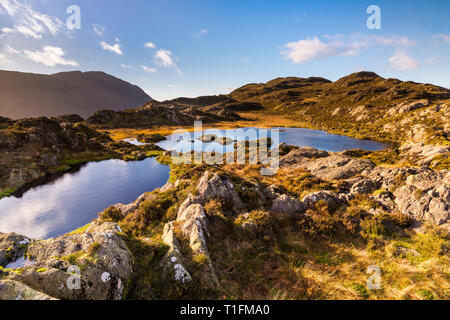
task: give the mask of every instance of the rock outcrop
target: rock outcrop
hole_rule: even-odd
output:
[[[86,232],[66,235],[53,239],[33,241],[28,247],[27,256],[33,263],[21,268],[19,272],[12,272],[8,275],[8,279],[25,285],[36,291],[57,299],[95,300],[116,299],[121,299],[124,287],[131,275],[133,262],[131,254],[124,242],[118,234],[120,230],[117,224],[109,222],[103,223],[97,220],[89,226]]]

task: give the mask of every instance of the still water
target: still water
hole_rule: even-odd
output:
[[[98,162],[93,162],[81,167],[79,171],[67,173],[47,184],[30,189],[20,198],[12,196],[0,200],[0,232],[15,232],[33,238],[49,238],[64,234],[85,225],[93,220],[99,212],[116,203],[131,203],[141,194],[163,186],[169,178],[169,167],[158,163],[153,157],[142,161],[128,162],[117,160],[110,160]]]
[[[388,146],[379,142],[367,140],[362,140],[340,135],[330,134],[324,131],[299,128],[272,128],[279,130],[279,143],[285,143],[302,147],[312,147],[317,149],[335,152],[356,149],[361,149],[369,151],[375,151],[384,149]],[[211,131],[207,130],[197,133],[194,137],[194,133],[190,133],[188,138],[183,139],[177,135],[168,136],[166,140],[157,143],[157,145],[166,150],[175,150],[179,152],[187,152],[191,150],[200,151],[204,151],[229,152],[234,150],[234,144],[233,140],[239,141],[257,139],[264,133],[257,128],[242,128],[244,129],[234,131],[233,135],[227,135],[226,130]],[[205,142],[201,143],[196,137],[200,137],[204,134],[209,136],[212,132],[216,137],[230,137],[231,142],[225,145],[215,142]],[[267,129],[267,136],[271,138],[271,130]],[[256,136],[250,134],[252,129]]]

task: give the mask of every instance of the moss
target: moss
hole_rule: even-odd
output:
[[[383,189],[379,189],[373,192],[373,196],[377,197],[382,195],[389,194],[389,192],[387,190]]]
[[[419,288],[418,293],[424,300],[433,300],[435,299],[433,293],[428,290],[424,289],[420,289]]]
[[[91,224],[90,222],[89,224],[88,224],[73,231],[65,235],[67,236],[81,234],[86,233]]]
[[[5,198],[3,197],[7,197],[14,193],[17,189],[10,188],[0,192],[0,199]]]
[[[353,284],[352,287],[356,292],[358,295],[364,299],[368,299],[370,295],[368,291],[365,286],[364,286],[360,284]]]
[[[387,164],[395,164],[401,160],[400,151],[397,149],[390,148],[392,149],[387,149],[379,151],[369,153],[368,155],[363,156],[363,158],[371,160],[373,162],[378,165]]]
[[[89,246],[87,250],[87,254],[90,256],[94,256],[98,251],[101,247],[101,244],[97,242],[95,242]]]
[[[72,265],[76,265],[78,261],[85,253],[82,251],[78,251],[76,252],[71,254],[65,257],[61,257],[61,259],[66,261],[70,263]]]
[[[431,168],[433,168],[435,170],[450,170],[450,154],[449,153],[445,154],[439,155],[434,158],[433,159],[431,163]]]
[[[48,271],[48,269],[46,268],[40,268],[35,271],[38,273],[42,273]]]

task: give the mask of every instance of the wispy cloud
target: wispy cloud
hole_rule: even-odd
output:
[[[204,29],[201,30],[191,35],[195,38],[198,39],[199,39],[203,36],[207,34],[208,32],[208,30]]]
[[[450,33],[449,35],[445,34],[438,34],[433,37],[435,40],[437,44],[450,44]]]
[[[108,51],[115,53],[119,55],[122,55],[123,53],[121,47],[119,43],[115,43],[114,45],[111,45],[107,43],[104,41],[103,40],[100,44],[103,49],[103,50]]]
[[[156,46],[153,42],[148,42],[144,44],[144,47],[153,49],[157,47]]]
[[[420,66],[419,62],[404,52],[399,50],[397,50],[393,56],[389,58],[390,65],[392,69],[402,71],[409,71],[414,70],[419,68]]]
[[[182,73],[175,62],[176,57],[175,59],[173,56],[172,52],[168,50],[161,49],[156,52],[155,56],[155,60],[156,64],[162,67],[169,68],[174,68],[181,77]]]
[[[106,30],[106,27],[102,25],[97,24],[93,24],[92,27],[95,34],[101,37],[105,34]]]
[[[152,68],[145,66],[141,66],[141,69],[145,72],[149,73],[153,73],[157,72],[157,69],[156,68]]]
[[[316,36],[312,38],[308,38],[294,42],[287,43],[285,46],[286,50],[282,51],[282,55],[295,63],[302,63],[307,61],[335,56],[356,56],[363,50],[376,46],[410,47],[416,45],[416,42],[405,37],[394,36],[396,35],[386,37],[380,36],[369,36],[357,34],[348,36],[343,35],[325,36],[326,41],[322,41]]]
[[[64,25],[59,19],[37,11],[27,4],[23,4],[16,0],[0,0],[0,6],[4,8],[6,14],[14,18],[14,25],[1,28],[4,34],[18,33],[30,38],[41,39],[43,34],[48,33],[55,35],[60,32]]]
[[[63,65],[74,66],[78,66],[78,64],[75,60],[64,59],[65,53],[61,48],[57,47],[49,46],[45,46],[42,51],[38,51],[24,50],[24,55],[29,59],[35,62],[41,63],[47,66]]]

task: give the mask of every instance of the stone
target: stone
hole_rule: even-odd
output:
[[[0,300],[58,300],[40,292],[36,291],[25,285],[21,283],[15,281],[9,280],[0,280]]]
[[[302,204],[299,200],[292,198],[284,194],[275,199],[272,206],[271,211],[275,213],[279,213],[284,215],[293,217],[294,216],[301,214],[305,212],[304,208]]]
[[[11,273],[10,279],[25,284],[33,289],[59,299],[93,300],[117,300],[122,298],[122,292],[131,275],[133,262],[132,256],[125,243],[119,235],[119,226],[115,223],[109,222],[103,223],[97,219],[89,227],[85,233],[68,235],[52,239],[36,241],[28,250],[28,256],[34,263],[30,266],[25,266],[22,273]],[[70,287],[71,281],[75,281],[79,280],[79,286]],[[78,270],[82,273],[78,275],[71,274]],[[106,272],[109,276],[105,277]]]

